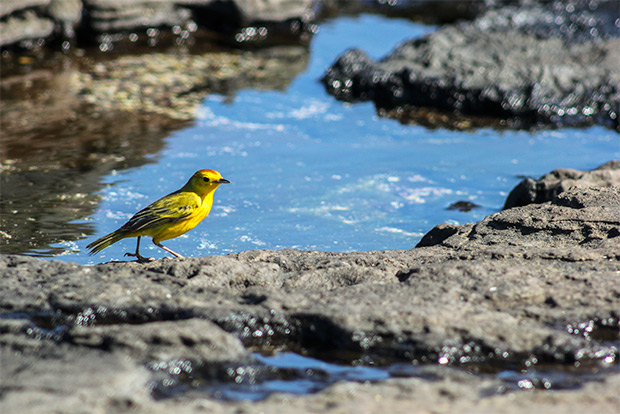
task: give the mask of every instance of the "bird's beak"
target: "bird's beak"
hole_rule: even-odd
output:
[[[230,183],[230,181],[223,178],[222,178],[219,180],[214,182],[220,184],[226,183]]]

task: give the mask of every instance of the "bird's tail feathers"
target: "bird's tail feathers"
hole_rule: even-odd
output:
[[[113,244],[127,236],[125,233],[118,230],[114,232],[102,237],[86,246],[90,250],[89,255],[93,255],[108,247]]]

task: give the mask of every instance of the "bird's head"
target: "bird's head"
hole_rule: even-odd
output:
[[[224,179],[220,173],[211,169],[203,169],[194,173],[188,182],[185,187],[203,196],[213,191],[221,184],[230,183],[230,181]]]

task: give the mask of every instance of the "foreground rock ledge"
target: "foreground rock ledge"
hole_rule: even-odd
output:
[[[567,412],[577,405],[602,412],[615,412],[620,402],[617,391],[620,380],[616,362],[620,298],[620,186],[603,188],[571,188],[547,203],[514,208],[491,215],[479,223],[460,226],[439,226],[426,236],[426,246],[406,251],[341,253],[289,250],[244,252],[232,255],[161,261],[146,264],[116,263],[88,266],[9,255],[0,256],[0,312],[3,406],[7,412],[37,412],[114,411],[165,412],[175,406],[176,412],[192,412],[200,408],[218,412],[251,412],[258,408],[271,412],[347,412],[357,407],[389,407],[394,412],[409,412],[414,405],[421,412],[466,412],[480,409],[490,412],[521,412],[522,407],[544,407],[544,412]],[[376,384],[339,383],[314,396],[273,395],[255,405],[245,402],[220,402],[192,392],[156,402],[150,394],[153,372],[147,368],[154,363],[187,359],[214,367],[251,360],[250,348],[304,349],[312,355],[328,355],[346,351],[377,362],[416,362],[433,371],[434,382],[419,378],[394,379]],[[500,387],[497,376],[477,375],[435,365],[439,358],[457,367],[460,360],[519,367],[531,360],[559,367],[591,363],[615,372],[575,390],[518,392],[505,395],[489,391]]]

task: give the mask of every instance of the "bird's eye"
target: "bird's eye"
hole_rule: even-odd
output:
[[[205,177],[203,177],[203,181],[205,182],[209,182],[210,181],[209,178]]]

